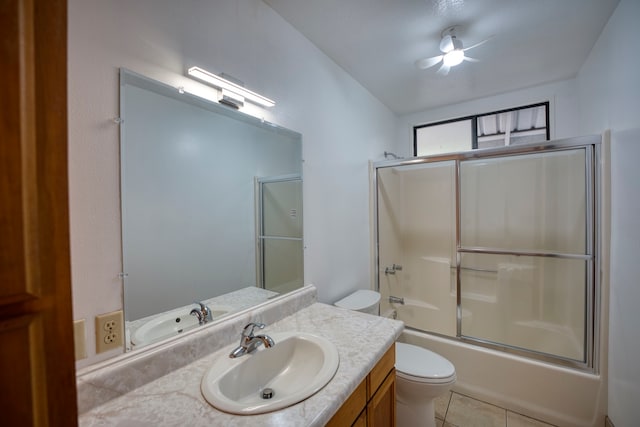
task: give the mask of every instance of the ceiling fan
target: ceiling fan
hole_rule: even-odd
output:
[[[442,36],[439,47],[442,53],[441,55],[420,59],[415,62],[416,67],[420,69],[426,69],[434,66],[441,62],[442,64],[436,73],[443,75],[447,75],[452,67],[458,65],[464,61],[475,62],[479,62],[479,60],[466,56],[465,52],[481,45],[488,41],[491,37],[484,40],[471,46],[464,48],[461,40],[456,36],[456,32],[459,26],[451,26],[442,31],[441,36]]]

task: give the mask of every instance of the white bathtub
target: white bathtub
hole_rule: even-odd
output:
[[[405,329],[399,341],[424,347],[443,355],[455,365],[457,374],[457,381],[452,390],[558,426],[577,427],[603,427],[607,408],[607,385],[602,375],[587,373],[460,342],[413,330]]]

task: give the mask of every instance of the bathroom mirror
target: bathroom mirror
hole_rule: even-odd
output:
[[[302,135],[123,69],[120,73],[121,141],[121,193],[124,305],[129,349],[156,341],[198,325],[189,313],[200,300],[211,308],[213,320],[303,286],[302,203]],[[145,333],[134,334],[145,323]]]

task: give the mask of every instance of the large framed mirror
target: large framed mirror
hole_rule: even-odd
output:
[[[123,259],[124,307],[128,350],[171,337],[202,324],[203,319],[191,310],[203,307],[193,302],[200,302],[209,309],[209,322],[303,286],[302,199],[302,142],[299,134],[150,79],[123,68],[120,73],[121,121],[121,196]]]

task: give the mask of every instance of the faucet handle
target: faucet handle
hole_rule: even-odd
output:
[[[256,327],[260,329],[263,329],[266,325],[263,323],[257,323],[251,322],[244,327],[242,334],[243,337],[252,337],[254,332],[254,330]]]

